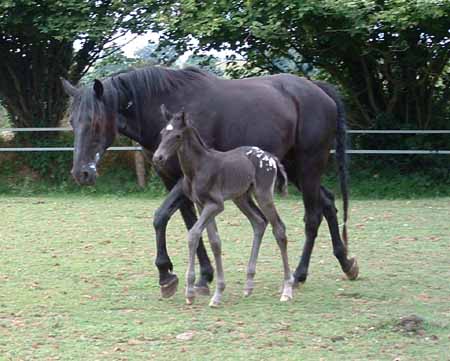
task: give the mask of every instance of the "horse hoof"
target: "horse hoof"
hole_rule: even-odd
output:
[[[164,284],[160,286],[160,290],[162,298],[169,298],[175,294],[177,290],[179,281],[177,276],[173,273],[172,276],[168,283]]]
[[[352,261],[352,265],[349,271],[345,273],[347,274],[346,275],[349,280],[353,280],[357,279],[359,272],[359,267],[357,261],[355,257],[354,257],[349,261]]]
[[[194,302],[195,298],[193,297],[186,297],[186,298],[185,300],[187,305],[192,305]]]
[[[195,286],[194,288],[196,295],[203,296],[209,296],[210,294],[210,290],[208,286]]]
[[[292,284],[292,288],[295,289],[299,289],[302,285],[303,287],[304,282],[302,282],[294,280],[294,282]]]
[[[292,297],[288,295],[283,294],[280,298],[280,302],[287,302],[293,299],[292,298]]]

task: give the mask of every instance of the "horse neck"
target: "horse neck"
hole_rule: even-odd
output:
[[[177,153],[178,157],[182,170],[184,174],[187,178],[192,179],[199,168],[203,164],[210,153],[210,151],[204,144],[200,139],[200,137],[193,128],[188,128],[182,144],[180,148]]]

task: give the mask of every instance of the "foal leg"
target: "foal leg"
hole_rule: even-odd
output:
[[[199,245],[197,249],[197,257],[199,261],[200,267],[200,279],[196,282],[195,287],[196,293],[200,295],[209,295],[209,288],[208,283],[212,282],[214,273],[214,271],[209,258],[203,242],[202,238],[200,238]],[[180,207],[180,211],[185,224],[188,230],[191,229],[197,220],[197,217],[195,212],[195,208],[192,202],[186,197],[186,201]]]
[[[359,270],[356,258],[348,259],[347,248],[342,241],[340,236],[337,216],[337,212],[334,201],[334,196],[329,190],[322,186],[321,189],[321,198],[323,206],[323,213],[327,221],[332,240],[333,248],[333,252],[340,264],[343,271],[351,281],[357,278]]]
[[[162,297],[167,298],[172,296],[176,292],[178,284],[178,277],[173,272],[173,266],[168,254],[166,244],[166,230],[168,222],[172,216],[179,208],[185,221],[187,228],[190,229],[197,219],[193,205],[189,198],[186,197],[182,189],[182,182],[180,179],[174,186],[174,182],[160,174],[160,176],[167,189],[171,189],[169,193],[162,204],[155,213],[153,224],[156,233],[157,255],[155,262],[159,272],[159,279],[160,289]],[[212,281],[213,277],[213,270],[202,240],[200,238],[197,254],[199,260],[201,272],[201,278],[199,283],[207,289],[207,283]]]
[[[254,235],[251,252],[247,269],[247,278],[244,290],[244,297],[250,296],[254,288],[254,278],[256,270],[256,264],[262,239],[267,225],[267,221],[264,215],[252,200],[251,196],[247,192],[247,194],[233,200],[236,205],[248,219],[252,226]]]
[[[280,301],[284,302],[293,299],[293,277],[292,277],[289,265],[287,249],[287,244],[286,229],[275,207],[273,197],[273,188],[269,190],[265,189],[256,189],[255,192],[256,198],[263,213],[270,223],[272,227],[272,231],[275,238],[280,249],[284,274],[282,295]]]
[[[186,304],[192,304],[195,298],[195,291],[194,287],[195,277],[195,255],[202,232],[210,221],[213,220],[216,215],[223,211],[223,203],[214,203],[210,202],[205,204],[197,221],[194,225],[189,231],[188,236],[189,253],[188,264],[188,268],[186,274]]]
[[[215,260],[216,268],[217,272],[216,283],[216,289],[214,294],[210,301],[209,306],[212,307],[217,307],[220,305],[225,287],[224,271],[222,261],[221,240],[218,234],[217,226],[214,219],[209,222],[206,228],[207,228],[208,237]]]

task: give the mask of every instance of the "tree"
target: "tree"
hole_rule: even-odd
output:
[[[271,0],[239,0],[206,2],[200,0],[171,2],[159,16],[159,24],[165,29],[164,40],[181,48],[188,48],[193,36],[198,40],[198,47],[203,50],[233,50],[248,60],[247,67],[263,69],[271,73],[283,71],[276,60],[282,58],[295,62],[300,71],[304,63],[309,63],[327,73],[344,88],[353,106],[353,117],[360,126],[379,126],[383,119],[401,127],[405,126],[430,127],[432,120],[439,122],[438,107],[447,104],[450,81],[448,66],[450,51],[449,26],[450,0],[362,0],[358,1],[338,0],[309,0],[297,1]]]
[[[151,1],[85,0],[49,0],[45,1],[31,0],[0,0],[0,96],[3,104],[10,114],[13,124],[18,127],[35,126],[57,126],[65,110],[67,98],[62,89],[59,78],[64,77],[77,83],[94,62],[117,49],[113,41],[129,31],[139,33],[146,30],[151,19],[150,15],[154,9]]]

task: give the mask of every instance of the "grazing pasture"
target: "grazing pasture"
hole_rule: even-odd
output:
[[[142,197],[92,197],[70,196],[19,197],[1,196],[0,201],[0,360],[322,360],[448,360],[450,345],[450,198],[414,200],[363,200],[351,202],[349,230],[350,253],[357,255],[360,267],[360,278],[353,282],[343,280],[342,272],[333,254],[326,223],[322,223],[313,254],[307,283],[295,293],[292,302],[280,303],[278,293],[283,272],[278,248],[269,231],[264,239],[257,267],[255,291],[249,299],[242,296],[246,267],[251,245],[252,229],[242,214],[230,203],[217,220],[223,241],[224,263],[227,287],[221,308],[208,308],[209,297],[198,297],[192,306],[185,305],[182,281],[176,296],[167,300],[160,300],[156,268],[153,264],[155,251],[152,217],[161,200]],[[287,227],[290,263],[297,265],[303,241],[303,207],[296,196],[277,200],[277,206]],[[187,263],[186,233],[181,217],[176,215],[168,227],[168,245],[177,273],[183,281]]]

